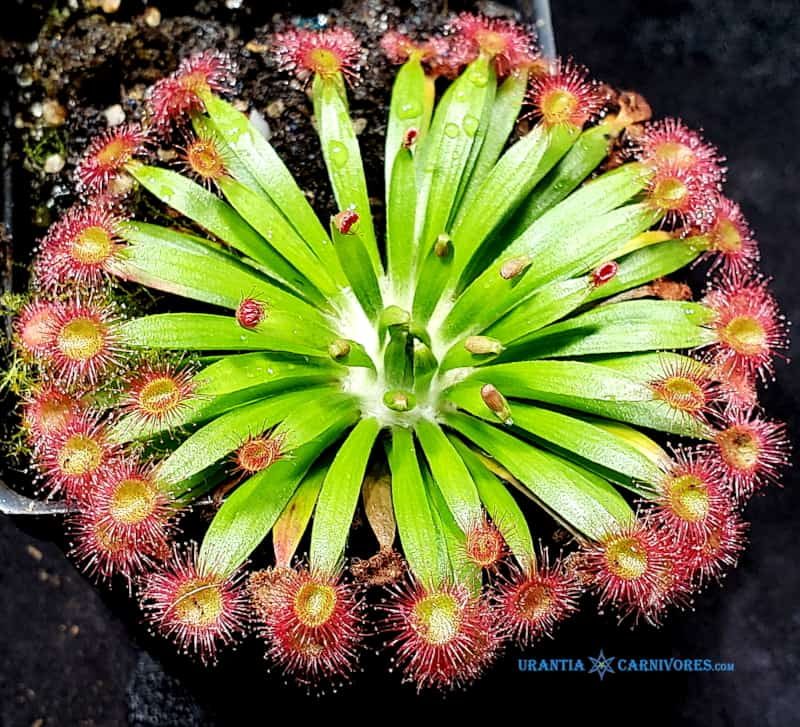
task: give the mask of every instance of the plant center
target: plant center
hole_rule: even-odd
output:
[[[88,318],[77,318],[64,325],[58,335],[58,347],[65,357],[74,361],[87,361],[97,355],[102,349],[105,342],[104,327],[100,323]]]
[[[722,330],[722,337],[735,351],[747,355],[756,355],[765,349],[767,341],[766,331],[762,325],[756,318],[749,316],[738,316],[727,323]]]
[[[665,142],[657,146],[655,151],[655,155],[658,159],[672,163],[681,168],[689,168],[696,162],[696,157],[690,148],[684,144],[673,142]]]
[[[567,124],[578,106],[578,99],[574,94],[565,89],[554,89],[544,94],[540,102],[541,113],[549,124]]]
[[[737,470],[744,471],[752,471],[758,465],[761,446],[758,439],[752,431],[740,424],[729,428],[719,433],[716,440],[719,447],[721,455],[727,464]]]
[[[630,537],[623,537],[611,541],[605,547],[605,557],[608,567],[612,574],[624,580],[635,580],[639,578],[646,572],[648,564],[648,555],[637,539]]]
[[[180,403],[182,396],[181,391],[176,381],[172,377],[165,376],[154,379],[146,383],[142,388],[139,395],[139,405],[145,413],[153,415],[164,414],[175,409]]]
[[[299,621],[304,625],[310,628],[315,628],[323,625],[328,622],[335,610],[338,598],[336,590],[332,585],[312,582],[303,583],[296,595],[294,601],[294,611]]]
[[[224,607],[224,599],[219,585],[205,582],[199,579],[191,579],[181,586],[178,591],[173,608],[176,619],[183,624],[189,627],[201,628],[213,625],[223,613]]]
[[[528,621],[534,622],[539,620],[548,614],[552,607],[554,602],[552,591],[550,588],[541,583],[527,583],[522,586],[517,597],[516,603],[519,614]]]
[[[674,408],[689,412],[696,412],[702,410],[706,403],[706,396],[704,390],[698,383],[687,377],[679,376],[670,376],[655,386],[657,395],[664,401]]]
[[[664,210],[671,210],[680,209],[684,204],[689,193],[687,186],[679,179],[672,177],[667,177],[656,181],[651,192],[651,198],[656,206]]]
[[[441,646],[450,643],[457,635],[461,625],[460,606],[453,596],[447,593],[437,593],[425,597],[416,604],[413,611],[416,630],[425,641],[434,646]]]
[[[314,48],[309,52],[306,65],[316,73],[323,77],[330,77],[337,73],[341,70],[341,61],[338,55],[330,49],[324,48]]]
[[[203,139],[198,139],[186,148],[186,160],[191,170],[204,180],[217,180],[225,175],[225,163],[222,155],[213,140]]]
[[[723,218],[716,227],[713,234],[713,245],[715,249],[723,252],[734,253],[741,250],[743,245],[742,237],[737,227],[728,218]]]
[[[111,256],[113,249],[113,241],[108,231],[99,226],[92,226],[86,228],[79,233],[72,242],[71,249],[71,255],[77,262],[87,265],[98,265],[104,262]]]
[[[128,478],[120,482],[114,492],[110,504],[110,512],[115,521],[131,525],[141,523],[154,512],[157,499],[157,490],[150,481],[140,478]]]
[[[93,473],[100,466],[102,458],[102,449],[99,443],[86,434],[77,434],[68,438],[59,450],[57,459],[60,471],[69,476],[82,476]]]
[[[100,166],[112,168],[125,163],[131,158],[132,150],[130,143],[121,138],[116,138],[109,141],[97,154],[96,158]]]
[[[705,519],[709,511],[709,497],[708,488],[701,478],[694,475],[686,474],[671,479],[666,486],[672,511],[680,518],[685,521],[695,523]]]

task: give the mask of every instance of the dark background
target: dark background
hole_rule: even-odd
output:
[[[582,616],[563,627],[556,641],[538,647],[536,657],[588,657],[602,649],[610,656],[697,657],[736,662],[734,674],[610,675],[601,683],[594,674],[519,674],[513,649],[478,685],[463,693],[417,697],[411,687],[401,687],[397,675],[387,674],[384,660],[369,656],[354,685],[331,696],[308,695],[268,674],[256,646],[247,645],[212,671],[203,670],[170,655],[147,636],[122,598],[98,591],[67,562],[46,525],[0,517],[0,727],[256,724],[279,718],[271,710],[279,706],[285,719],[305,721],[321,709],[330,717],[340,710],[358,721],[378,721],[408,712],[428,720],[440,712],[453,720],[467,707],[475,720],[485,709],[492,720],[570,724],[586,718],[588,724],[760,725],[781,727],[799,724],[800,590],[797,563],[798,474],[794,468],[781,490],[774,488],[748,506],[752,544],[722,588],[714,586],[697,598],[694,612],[677,613],[662,629],[617,627],[610,617]],[[589,65],[596,77],[643,92],[658,115],[679,115],[692,125],[700,125],[729,158],[727,194],[740,202],[757,233],[763,250],[763,270],[775,278],[774,289],[790,319],[800,320],[796,256],[800,218],[797,192],[800,42],[797,2],[674,1],[664,2],[554,0],[553,15],[559,50]],[[768,412],[787,421],[797,435],[798,377],[781,364],[777,380],[762,398]],[[28,32],[13,24],[14,13],[3,19],[3,33]],[[27,3],[2,2],[2,9],[19,8]],[[170,3],[157,3],[166,14]]]

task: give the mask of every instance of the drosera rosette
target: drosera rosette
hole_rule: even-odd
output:
[[[785,430],[758,407],[758,392],[786,348],[786,325],[756,265],[758,248],[738,206],[724,197],[722,156],[698,133],[676,120],[650,122],[647,103],[601,85],[572,60],[539,60],[530,33],[508,21],[460,14],[440,35],[414,39],[391,30],[381,45],[396,68],[384,146],[385,230],[378,229],[347,96],[363,70],[360,40],[346,27],[289,30],[272,39],[281,69],[307,85],[336,207],[319,217],[270,142],[228,99],[234,84],[232,63],[214,50],[190,58],[150,90],[144,126],[115,129],[91,144],[76,173],[83,196],[43,240],[31,293],[16,307],[14,362],[24,374],[23,426],[47,496],[67,499],[77,561],[98,579],[135,585],[149,622],[179,647],[207,661],[246,633],[260,641],[271,667],[306,686],[345,683],[358,673],[360,656],[377,628],[397,669],[419,689],[461,687],[481,676],[511,639],[528,648],[581,607],[655,625],[737,561],[748,529],[740,513],[750,495],[778,481],[789,456]],[[573,537],[557,560],[534,545],[526,511],[537,506]],[[686,282],[668,277],[697,263],[722,274],[698,302]],[[357,560],[350,532],[361,510],[378,546]],[[170,211],[141,221],[134,202],[144,196]],[[198,537],[189,507],[210,515],[198,547],[180,545]],[[147,153],[150,138],[162,145],[178,163],[162,166]],[[156,311],[139,306],[144,288],[158,292]],[[138,187],[123,210],[118,193]]]

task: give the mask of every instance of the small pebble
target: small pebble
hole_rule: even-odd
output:
[[[44,719],[40,718],[38,718],[32,722],[30,727],[44,727],[45,721]]]
[[[362,117],[354,119],[352,123],[355,134],[359,135],[363,132],[367,125],[367,119]]]
[[[243,99],[237,99],[232,102],[233,107],[238,110],[243,112],[247,111],[248,107],[248,102]]]
[[[103,113],[109,127],[114,127],[120,125],[125,121],[126,115],[121,105],[119,104],[114,104],[105,109]]]
[[[45,99],[42,105],[42,118],[47,125],[55,127],[64,125],[66,118],[66,109],[56,99]]]
[[[285,103],[280,99],[273,101],[266,107],[266,115],[271,118],[276,118],[280,117],[283,113],[285,109]]]
[[[74,637],[77,637],[80,632],[80,629],[78,625],[73,624],[69,628],[69,634]]]
[[[102,0],[101,7],[104,12],[109,14],[117,12],[119,9],[121,4],[121,0]]]
[[[245,49],[251,52],[256,53],[263,53],[269,50],[269,45],[259,41],[255,40],[251,40],[245,45]]]
[[[42,551],[35,546],[30,544],[25,547],[27,552],[35,561],[41,561],[43,557]]]
[[[243,0],[225,0],[225,6],[229,9],[235,10],[241,8],[243,4]]]
[[[163,162],[168,162],[174,160],[177,156],[177,152],[173,149],[169,149],[159,148],[157,152],[158,159]]]
[[[161,23],[161,14],[159,9],[153,6],[150,6],[145,9],[143,16],[143,20],[148,27],[155,28]]]
[[[46,157],[43,168],[46,174],[57,174],[65,167],[65,159],[60,153],[53,153]]]

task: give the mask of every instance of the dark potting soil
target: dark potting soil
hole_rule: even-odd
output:
[[[342,710],[358,721],[377,721],[412,710],[430,720],[440,712],[491,709],[493,719],[578,721],[690,725],[796,725],[800,701],[797,679],[800,655],[796,521],[798,507],[797,473],[791,472],[784,489],[771,491],[748,507],[753,544],[724,584],[698,596],[695,612],[676,613],[662,630],[617,628],[612,617],[584,613],[563,627],[556,640],[523,655],[513,650],[469,692],[418,697],[386,669],[385,657],[368,654],[354,684],[320,700],[268,673],[259,645],[251,640],[213,669],[202,669],[147,635],[124,592],[97,590],[65,560],[59,526],[43,521],[0,518],[0,727],[156,725],[250,725],[276,719],[273,707],[293,721]],[[36,238],[72,199],[70,172],[86,141],[107,126],[105,111],[119,103],[128,121],[140,117],[143,87],[175,67],[182,56],[209,47],[229,50],[240,65],[240,97],[266,118],[273,142],[323,215],[331,213],[332,202],[304,90],[278,73],[265,46],[269,33],[298,16],[314,23],[327,2],[156,1],[161,21],[151,28],[141,0],[122,0],[118,12],[66,11],[70,3],[5,0],[0,44],[3,138],[13,189],[15,285],[25,286],[24,266]],[[797,195],[800,35],[794,1],[668,0],[650,3],[569,1],[552,3],[559,49],[588,64],[598,78],[643,92],[659,115],[679,115],[692,125],[701,125],[729,157],[728,194],[739,201],[760,237],[766,273],[776,276],[774,288],[789,318],[800,320],[795,249],[800,220]],[[587,674],[533,674],[518,671],[517,657],[588,659],[602,648],[609,657],[702,658],[736,662],[733,674],[609,674],[603,681]],[[374,52],[351,97],[372,192],[379,201],[382,193],[382,137],[391,68]],[[350,24],[372,49],[387,26],[434,27],[442,4],[423,2],[394,4],[349,2],[330,17]],[[798,379],[784,368],[764,397],[765,409],[797,430]],[[25,479],[9,461],[4,477],[24,488]],[[44,172],[48,158],[56,155],[65,161],[60,172]],[[64,125],[52,125],[64,111]]]

